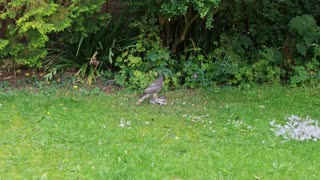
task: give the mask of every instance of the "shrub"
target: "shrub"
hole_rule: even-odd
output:
[[[254,80],[254,82],[261,83],[267,83],[276,84],[281,82],[281,78],[284,74],[284,70],[280,68],[280,64],[278,59],[277,61],[277,57],[280,53],[277,49],[273,48],[268,48],[264,47],[263,49],[259,51],[259,54],[257,60],[253,63],[252,68],[252,80]]]
[[[313,43],[317,43],[320,38],[320,27],[318,26],[316,21],[313,16],[309,15],[304,15],[300,16],[297,16],[291,19],[291,20],[288,25],[289,27],[289,31],[295,38],[295,46],[298,53],[304,57],[307,57],[307,53],[311,48]]]
[[[215,50],[212,54],[211,57],[213,57],[213,61],[214,61],[210,70],[214,73],[212,78],[219,84],[224,84],[226,83],[231,85],[232,84],[238,84],[238,82],[242,80],[242,74],[238,74],[241,66],[242,60],[240,56],[232,50],[230,46],[228,47],[220,47]]]
[[[184,43],[188,38],[188,34],[197,19],[203,20],[205,25],[200,27],[211,29],[213,26],[213,17],[217,10],[219,6],[220,0],[201,1],[195,0],[182,0],[178,1],[164,0],[160,0],[156,1],[152,0],[124,0],[131,10],[137,13],[144,15],[151,15],[156,17],[159,25],[159,29],[162,30],[161,37],[164,45],[169,48],[172,53],[179,53],[181,50]]]
[[[136,21],[131,24],[132,28],[137,28],[139,31],[138,39],[134,45],[124,49],[121,55],[116,58],[115,66],[120,70],[115,76],[116,83],[126,86],[133,89],[138,88],[145,87],[155,72],[164,73],[168,76],[171,72],[168,67],[173,64],[173,60],[170,57],[170,51],[162,46],[159,36],[159,27],[155,24],[156,20],[151,18],[149,20],[145,17],[140,21]]]
[[[123,48],[128,47],[135,42],[135,34],[133,29],[128,29],[127,27],[131,19],[124,16],[119,16],[119,17],[105,21],[105,25],[95,32],[89,33],[81,38],[79,42],[66,42],[49,51],[49,57],[46,63],[46,68],[48,73],[46,77],[50,79],[50,78],[54,72],[69,69],[73,69],[77,71],[76,74],[81,79],[87,77],[87,83],[91,84],[93,80],[102,75],[111,76],[110,74],[114,71],[115,58],[120,55]]]
[[[320,28],[317,23],[313,16],[309,15],[304,15],[300,16],[296,16],[288,23],[289,28],[289,32],[290,32],[294,41],[294,49],[296,52],[294,61],[290,65],[290,73],[289,71],[290,79],[290,85],[294,86],[299,85],[309,84],[313,85],[318,83],[320,79],[319,72],[320,65],[319,61],[320,53],[319,47],[320,33]]]
[[[69,3],[62,1],[48,1],[44,0],[24,1],[7,1],[1,0],[0,3],[1,12],[0,19],[2,22],[2,30],[4,33],[0,40],[0,57],[14,57],[16,62],[30,66],[41,66],[41,59],[47,56],[47,46],[50,38],[54,36],[55,33],[65,31],[70,31],[71,36],[66,37],[70,40],[79,40],[77,34],[81,33],[84,37],[88,33],[96,30],[99,23],[107,17],[106,15],[97,15],[97,12],[101,10],[101,5],[106,2],[103,0],[95,0],[93,3],[85,0],[73,0]]]

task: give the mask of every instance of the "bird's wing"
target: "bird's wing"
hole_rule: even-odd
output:
[[[158,92],[160,89],[161,91],[162,86],[163,85],[158,83],[156,84],[152,84],[149,86],[144,90],[144,94],[152,94]]]
[[[144,94],[152,94],[157,92],[161,90],[163,85],[162,79],[159,79],[153,82],[144,90]]]

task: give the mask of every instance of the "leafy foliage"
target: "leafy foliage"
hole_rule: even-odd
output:
[[[320,28],[317,24],[313,16],[309,15],[303,15],[301,16],[297,16],[292,19],[288,24],[291,35],[294,39],[294,49],[296,53],[294,62],[290,64],[292,70],[290,73],[290,84],[294,86],[296,85],[309,84],[316,84],[320,80],[318,75],[319,71],[319,61],[318,54],[320,35]]]
[[[57,71],[67,69],[76,73],[81,80],[86,77],[89,84],[98,77],[103,76],[114,79],[119,84],[133,89],[146,87],[156,73],[164,73],[166,77],[166,87],[175,88],[181,86],[190,88],[207,87],[218,85],[239,85],[249,86],[255,83],[269,84],[280,83],[288,83],[293,86],[307,85],[315,85],[319,84],[319,55],[320,33],[319,23],[320,15],[320,5],[317,0],[303,1],[276,1],[266,0],[262,1],[242,0],[182,0],[178,1],[166,0],[123,0],[131,11],[130,16],[123,25],[121,20],[113,19],[111,22],[109,14],[100,13],[100,7],[106,1],[100,0],[90,1],[86,0],[56,1],[37,0],[32,2],[0,0],[0,6],[4,12],[0,17],[3,34],[0,35],[0,57],[5,58],[12,56],[19,62],[30,65],[41,65],[40,59],[47,56],[45,63],[49,71],[46,77],[50,80]],[[49,46],[51,51],[46,51]]]
[[[272,48],[268,48],[264,47],[259,53],[259,55],[257,61],[251,66],[252,68],[252,76],[253,74],[252,80],[259,83],[269,83],[276,84],[281,82],[281,77],[283,76],[284,72],[284,71],[279,65],[277,58],[280,52],[276,49]]]
[[[75,29],[72,34],[77,35],[77,31],[84,36],[88,33],[96,30],[98,25],[96,19],[101,20],[106,18],[106,16],[99,16],[95,15],[105,1],[101,0],[97,0],[93,3],[85,0],[72,0],[71,2],[61,1],[48,1],[44,0],[24,1],[10,1],[0,0],[1,13],[2,11],[0,18],[3,23],[3,38],[0,42],[0,57],[4,57],[11,56],[15,58],[16,62],[31,66],[41,66],[41,59],[47,56],[47,52],[46,47],[51,34],[67,30]],[[75,39],[79,40],[80,36],[67,36],[71,40]],[[87,21],[89,17],[91,21]]]
[[[180,1],[160,0],[156,1],[148,0],[147,1],[125,0],[134,12],[138,12],[153,16],[157,18],[161,29],[162,33],[161,37],[165,46],[170,47],[170,51],[173,53],[177,53],[179,50],[179,46],[186,40],[187,34],[190,30],[195,21],[200,17],[201,19],[205,20],[206,28],[213,28],[213,15],[215,14],[220,2],[220,0],[201,1],[197,0],[184,0]]]
[[[73,70],[77,71],[76,74],[81,79],[87,77],[87,83],[90,84],[98,77],[103,75],[110,76],[110,74],[114,69],[115,57],[121,54],[121,50],[135,42],[135,38],[131,38],[135,34],[134,30],[128,30],[127,27],[131,19],[125,16],[121,16],[116,19],[110,19],[105,22],[105,26],[99,30],[88,34],[82,37],[79,42],[66,42],[49,51],[50,53],[48,60],[45,63],[48,74],[46,76],[48,80],[52,78],[52,74],[54,74],[58,71],[67,70]]]
[[[307,53],[307,50],[311,48],[313,43],[315,43],[319,41],[320,37],[320,28],[317,24],[313,16],[309,15],[301,15],[303,16],[298,16],[293,18],[289,23],[289,32],[293,34],[293,36],[295,36],[296,45],[296,49],[298,53],[305,57],[306,57]]]
[[[158,35],[159,31],[159,27],[155,25],[155,19],[150,19],[144,18],[140,21],[136,21],[130,25],[133,27],[138,29],[140,33],[136,42],[134,45],[124,49],[121,55],[116,58],[115,66],[121,70],[116,74],[115,79],[118,84],[127,86],[130,85],[130,88],[135,88],[146,87],[156,72],[161,73],[170,73],[168,66],[173,63],[173,60],[170,58],[168,49],[162,47],[159,36]]]
[[[49,40],[47,34],[51,32],[58,31],[67,27],[70,23],[70,21],[65,21],[65,23],[61,23],[59,27],[56,28],[52,22],[48,21],[46,17],[50,17],[57,12],[57,4],[50,2],[38,0],[39,1],[14,1],[10,2],[2,1],[0,2],[0,6],[5,7],[2,11],[0,18],[4,21],[9,22],[13,20],[14,24],[9,24],[4,26],[5,30],[5,45],[1,46],[1,57],[10,55],[16,57],[16,61],[26,64],[31,65],[31,66],[37,64],[38,59],[43,58],[46,56],[45,43]]]
[[[93,33],[100,31],[102,28],[106,27],[112,16],[108,13],[101,13],[101,6],[107,2],[104,0],[72,0],[72,4],[69,7],[69,15],[72,22],[72,26],[69,26],[67,30],[62,34],[62,41],[66,42],[75,43],[79,43],[80,40],[88,36]]]

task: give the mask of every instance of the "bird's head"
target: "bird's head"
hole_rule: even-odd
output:
[[[159,74],[158,76],[158,80],[159,79],[163,80],[164,78],[163,74]]]
[[[163,73],[159,72],[155,72],[154,74],[155,76],[163,79],[164,75],[163,77]]]

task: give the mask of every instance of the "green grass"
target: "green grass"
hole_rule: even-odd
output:
[[[162,93],[170,103],[165,106],[158,106],[150,105],[145,102],[140,106],[136,106],[135,102],[138,98],[137,94],[129,93],[121,93],[110,95],[91,96],[70,92],[56,92],[51,94],[33,93],[26,91],[16,91],[0,92],[0,179],[136,179],[253,179],[319,179],[320,157],[318,153],[320,146],[319,142],[299,142],[293,141],[282,143],[282,138],[276,137],[270,129],[269,122],[274,119],[283,124],[285,116],[294,114],[305,118],[308,114],[312,119],[320,120],[320,98],[319,89],[272,87],[259,87],[248,90],[241,90],[229,88],[216,90],[184,90]],[[121,119],[132,122],[123,128],[119,127]]]

